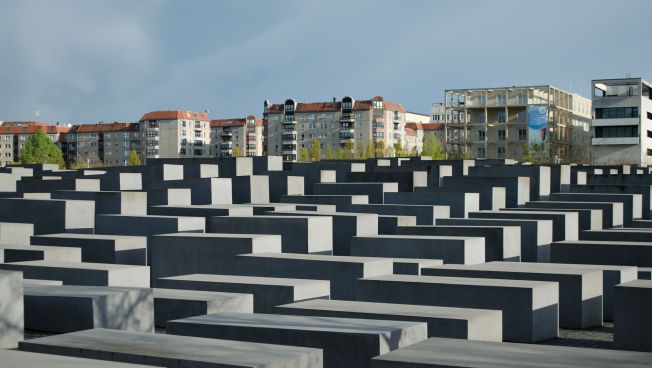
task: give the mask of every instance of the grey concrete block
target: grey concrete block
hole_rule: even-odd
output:
[[[168,321],[177,319],[222,312],[253,313],[253,294],[225,293],[204,291],[155,288],[153,290],[155,323],[157,327],[164,327]]]
[[[302,300],[318,298],[329,298],[330,286],[328,281],[300,279],[242,276],[196,274],[160,278],[157,285],[161,288],[195,290],[238,293],[254,294],[254,313],[263,313],[272,311],[275,306]]]
[[[181,205],[153,206],[148,208],[148,215],[171,216],[205,217],[206,218],[214,216],[248,216],[253,215],[253,208],[249,206],[226,204],[209,204],[205,205]]]
[[[283,252],[294,253],[332,253],[332,218],[320,216],[267,216],[246,216],[212,217],[207,220],[206,233],[274,234],[281,235]]]
[[[30,238],[34,232],[34,225],[30,223],[22,223],[0,222],[0,244],[15,245],[26,245],[30,244]]]
[[[218,234],[214,233],[175,233],[158,235],[152,238],[152,255],[151,278],[153,286],[158,285],[158,279],[162,277],[204,273],[209,274],[232,273],[238,270],[235,264],[235,257],[240,254],[254,253],[281,252],[281,235]]]
[[[454,236],[481,237],[485,239],[485,262],[502,260],[520,261],[521,255],[521,231],[520,227],[512,226],[497,227],[477,226],[472,227],[463,225],[455,226],[435,225],[437,226],[426,226],[404,227],[397,228],[395,235],[415,235],[438,236]]]
[[[326,216],[332,218],[332,230],[333,248],[332,250],[334,255],[350,255],[349,245],[352,237],[357,236],[374,235],[378,235],[378,214],[359,213],[337,212],[307,211],[271,211],[266,214],[272,216]]]
[[[103,329],[96,329],[29,340],[21,345],[21,350],[40,353],[70,356],[80,356],[93,358],[96,363],[93,367],[104,367],[104,361],[132,363],[137,362],[152,366],[162,366],[176,368],[200,366],[210,368],[233,367],[290,368],[315,368],[322,367],[322,352],[318,349],[262,344],[183,336],[178,336]],[[129,367],[133,366],[120,364],[115,367]]]
[[[323,204],[336,205],[337,211],[342,211],[350,205],[353,204],[369,204],[368,195],[317,195],[311,194],[309,195],[283,195],[279,198],[281,203],[306,204]]]
[[[64,247],[24,245],[0,245],[0,252],[2,252],[4,257],[4,262],[16,262],[42,260],[50,261],[81,262],[81,253],[80,249]]]
[[[58,233],[60,234],[53,234],[39,235],[31,237],[31,243],[35,245],[41,245],[61,247],[79,248],[81,251],[81,262],[138,265],[146,265],[146,256],[147,238],[143,236],[89,234]]]
[[[5,350],[0,350],[0,360],[9,367],[51,368],[146,368],[149,366],[142,365],[119,363],[99,361],[94,359],[88,359],[69,357],[47,354],[34,353],[21,351]]]
[[[398,192],[398,182],[382,182],[378,183],[364,182],[358,183],[346,182],[344,183],[317,183],[313,185],[313,193],[319,195],[367,195],[368,197],[369,203],[375,203],[380,204],[384,203],[383,199],[386,193]]]
[[[330,294],[333,299],[355,299],[355,282],[359,278],[389,274],[393,271],[394,265],[391,259],[367,258],[363,257],[281,253],[259,253],[255,254],[245,254],[235,258],[233,273],[244,275],[267,277],[283,277],[303,279],[330,280]]]
[[[385,320],[395,320],[419,322],[424,322],[428,324],[428,337],[442,337],[490,341],[502,341],[502,311],[483,309],[461,308],[398,304],[352,301],[315,299],[284,305],[277,307],[279,313],[304,316],[354,318]]]
[[[147,189],[147,207],[161,205],[180,206],[191,205],[191,188],[163,188],[159,189]]]
[[[5,349],[12,349],[18,347],[18,342],[23,340],[24,334],[24,312],[23,289],[22,281],[23,277],[20,272],[0,271],[0,353]]]
[[[532,207],[520,208],[506,209],[510,211],[524,211],[551,212],[566,213],[571,212],[577,214],[578,226],[578,232],[586,230],[597,230],[602,229],[603,223],[603,213],[601,209],[578,208],[576,209],[563,209],[547,207],[540,208]]]
[[[149,267],[143,266],[124,265],[77,262],[45,261],[28,261],[22,262],[0,264],[0,269],[18,271],[22,271],[25,278],[30,278],[52,280],[60,280],[65,285],[113,286],[136,287],[149,287]]]
[[[497,263],[490,262],[483,264],[470,266],[448,265],[429,267],[422,270],[422,275],[456,277],[464,277],[544,281],[557,282],[559,286],[559,325],[564,328],[581,329],[598,326],[602,326],[603,320],[603,279],[601,270],[595,270],[548,267],[531,267],[527,264],[521,263],[509,263],[505,262]]]
[[[555,242],[551,244],[551,262],[560,263],[595,264],[610,265],[635,266],[648,267],[652,267],[652,243],[648,242],[612,241],[575,240],[577,241],[565,241]]]
[[[485,218],[518,219],[553,220],[553,241],[570,240],[578,240],[578,216],[576,212],[557,212],[535,211],[522,211],[506,209],[499,211],[482,211],[469,213],[469,218]]]
[[[602,221],[603,219],[602,227],[606,229],[614,227],[619,227],[623,226],[623,204],[619,202],[574,202],[552,201],[532,201],[534,202],[529,202],[524,205],[525,208],[547,208],[570,209],[597,209],[602,210]]]
[[[526,344],[474,341],[439,338],[432,338],[374,358],[371,363],[372,368],[432,368],[436,367],[481,368],[508,367],[513,366],[532,368],[546,368],[553,367],[562,368],[587,367],[606,368],[617,367],[640,368],[649,367],[652,363],[652,353],[629,352],[614,350]]]
[[[0,208],[4,208],[0,213],[0,221],[9,222],[15,222],[32,223],[34,226],[34,234],[39,234],[56,233],[77,230],[86,230],[93,229],[95,224],[94,219],[94,202],[90,201],[74,200],[50,200],[28,199],[6,199],[0,199]]]
[[[154,332],[154,303],[152,290],[147,288],[130,288],[65,285],[61,286],[41,285],[24,286],[25,328],[32,330],[53,333],[62,333],[97,328],[122,329],[143,332]]]
[[[648,280],[634,280],[615,286],[615,293],[614,324],[614,344],[618,349],[652,352],[652,337],[650,334],[652,327],[652,320],[649,313],[652,306],[652,281]]]
[[[147,192],[128,191],[54,191],[50,194],[52,199],[72,200],[82,200],[93,201],[95,204],[95,214],[101,214],[141,215],[147,215]]]
[[[437,219],[446,218],[450,218],[450,206],[446,205],[419,205],[383,204],[352,204],[339,211],[370,213],[376,213],[380,215],[411,216],[416,216],[416,225],[433,225]]]
[[[502,310],[503,326],[502,330],[504,341],[527,342],[535,342],[558,337],[558,304],[559,288],[556,282],[453,277],[399,275],[388,275],[357,280],[358,292],[357,300],[379,302],[469,308]]]
[[[205,316],[201,316],[168,322],[168,333],[189,336],[207,337],[266,343],[279,343],[285,345],[299,346],[323,349],[325,367],[368,367],[371,357],[426,339],[427,330],[426,323],[325,317],[318,318],[303,316],[294,316],[259,314],[220,313]]]
[[[479,210],[479,193],[438,192],[436,193],[386,193],[384,203],[389,204],[394,204],[441,205],[450,206],[450,216],[457,218],[466,218],[468,213]]]
[[[446,263],[473,264],[485,262],[485,244],[483,238],[477,237],[433,236],[401,235],[379,235],[375,236],[354,237],[351,242],[351,255],[355,256],[432,259],[439,259]]]

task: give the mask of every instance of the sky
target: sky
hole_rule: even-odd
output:
[[[591,79],[633,77],[652,79],[652,34],[649,19],[652,12],[651,0],[589,1],[460,0],[436,1],[388,0],[274,1],[57,0],[0,0],[0,121],[33,120],[67,123],[86,123],[139,120],[144,113],[155,110],[209,110],[211,119],[262,115],[264,100],[279,103],[290,97],[302,102],[325,101],[346,96],[364,100],[379,95],[390,101],[401,103],[410,111],[429,114],[431,103],[441,101],[444,89],[540,84],[551,84],[589,97]]]

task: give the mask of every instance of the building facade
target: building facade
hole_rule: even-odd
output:
[[[140,120],[140,128],[142,137],[145,144],[142,149],[144,161],[149,158],[197,158],[210,156],[210,143],[211,135],[210,122],[207,113],[178,110],[170,111],[156,111],[145,114]]]
[[[541,86],[519,86],[495,88],[464,89],[446,90],[443,113],[440,107],[433,105],[433,116],[439,115],[444,121],[447,152],[454,152],[471,158],[510,158],[520,160],[528,152],[528,147],[534,143],[543,145],[550,159],[560,162],[588,162],[589,158],[591,107],[591,100],[549,85]]]
[[[322,154],[329,146],[334,153],[337,149],[345,149],[359,142],[367,146],[372,143],[390,147],[399,141],[403,142],[405,133],[406,111],[402,105],[386,101],[378,95],[369,100],[356,100],[347,96],[338,101],[334,97],[331,102],[301,103],[289,98],[282,104],[272,104],[266,100],[264,104],[263,123],[265,127],[266,153],[270,155],[282,155],[284,161],[297,161],[301,148],[309,149],[314,139],[320,142]]]
[[[0,167],[10,163],[20,161],[20,151],[25,147],[25,143],[29,137],[40,131],[44,132],[48,136],[50,140],[54,142],[62,149],[62,135],[69,131],[70,127],[63,125],[59,125],[42,122],[33,122],[28,121],[24,122],[3,122],[0,126]]]
[[[102,123],[74,125],[62,138],[62,150],[66,163],[70,166],[82,167],[105,166],[127,166],[131,150],[135,150],[141,157],[141,135],[138,123],[120,123],[116,122],[109,124]]]
[[[214,157],[233,157],[238,151],[240,156],[259,156],[263,155],[263,123],[262,119],[256,119],[254,115],[250,115],[245,118],[227,119],[218,119],[210,121],[211,135],[211,148],[210,155]]]
[[[592,86],[593,118],[591,124],[593,158],[596,164],[635,164],[645,166],[652,165],[652,84],[640,78],[625,78],[623,79],[612,79],[592,80]]]

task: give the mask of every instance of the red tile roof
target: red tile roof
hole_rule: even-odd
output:
[[[139,121],[156,120],[176,120],[180,119],[197,120],[201,120],[205,121],[209,120],[208,113],[202,112],[195,112],[183,110],[172,110],[168,111],[155,111],[146,113]]]
[[[138,124],[134,123],[125,123],[113,122],[115,123],[105,124],[104,123],[98,124],[88,124],[76,125],[72,127],[70,133],[88,133],[111,132],[136,131],[140,130]]]
[[[421,124],[422,127],[424,131],[427,130],[444,130],[444,124],[442,123],[431,123],[427,124]]]
[[[422,130],[422,124],[420,123],[412,122],[408,122],[405,124],[405,128],[407,129]]]
[[[70,127],[51,125],[43,126],[39,125],[33,126],[6,126],[2,125],[4,126],[0,126],[0,135],[15,134],[34,134],[39,131],[42,131],[48,134],[67,133],[71,129]]]
[[[405,135],[410,136],[417,136],[417,130],[405,127],[407,128],[404,129]]]
[[[215,119],[210,121],[210,128],[216,127],[235,126],[246,126],[246,120],[251,118],[255,119],[255,126],[263,126],[263,119],[257,119],[251,115],[246,118],[221,119]]]

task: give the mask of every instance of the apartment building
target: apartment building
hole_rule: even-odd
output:
[[[320,142],[322,152],[329,146],[334,152],[339,148],[343,149],[350,143],[361,142],[366,145],[382,142],[386,147],[393,146],[394,142],[404,141],[406,116],[405,108],[400,104],[386,101],[380,95],[368,100],[356,100],[351,97],[347,96],[338,101],[335,97],[329,102],[302,103],[292,99],[287,99],[283,104],[273,104],[268,101],[264,101],[263,121],[267,151],[268,155],[282,155],[285,161],[297,161],[300,149],[309,148],[314,138]]]
[[[493,88],[456,89],[446,90],[443,108],[433,105],[433,117],[439,115],[444,122],[447,152],[459,152],[474,158],[505,158],[520,159],[527,153],[528,145],[533,143],[543,144],[551,161],[564,162],[586,162],[590,160],[590,140],[591,100],[549,85],[540,86],[518,86]]]
[[[52,124],[44,122],[25,121],[23,122],[3,122],[0,126],[0,164],[3,166],[8,163],[20,161],[20,151],[25,147],[25,143],[28,138],[40,131],[44,132],[54,142],[61,148],[62,147],[61,140],[62,135],[70,130],[70,126]]]
[[[107,166],[124,166],[128,165],[129,156],[132,149],[141,155],[141,136],[138,123],[122,123],[116,122],[108,124],[103,123],[74,125],[69,132],[62,136],[62,151],[66,162],[70,165],[93,167],[102,165]]]
[[[592,80],[592,86],[593,118],[591,122],[591,131],[592,137],[591,144],[595,164],[635,164],[645,166],[652,165],[652,84],[640,78],[624,78],[622,79],[610,79]]]
[[[173,110],[169,111],[155,111],[147,113],[140,119],[140,129],[142,137],[145,143],[143,149],[143,158],[188,158],[209,157],[210,151],[211,128],[207,112],[196,112],[181,110]]]
[[[233,157],[236,152],[239,152],[241,156],[259,156],[263,155],[263,119],[256,119],[254,115],[250,115],[245,118],[225,119],[216,119],[210,121],[211,135],[210,155],[214,157]]]

